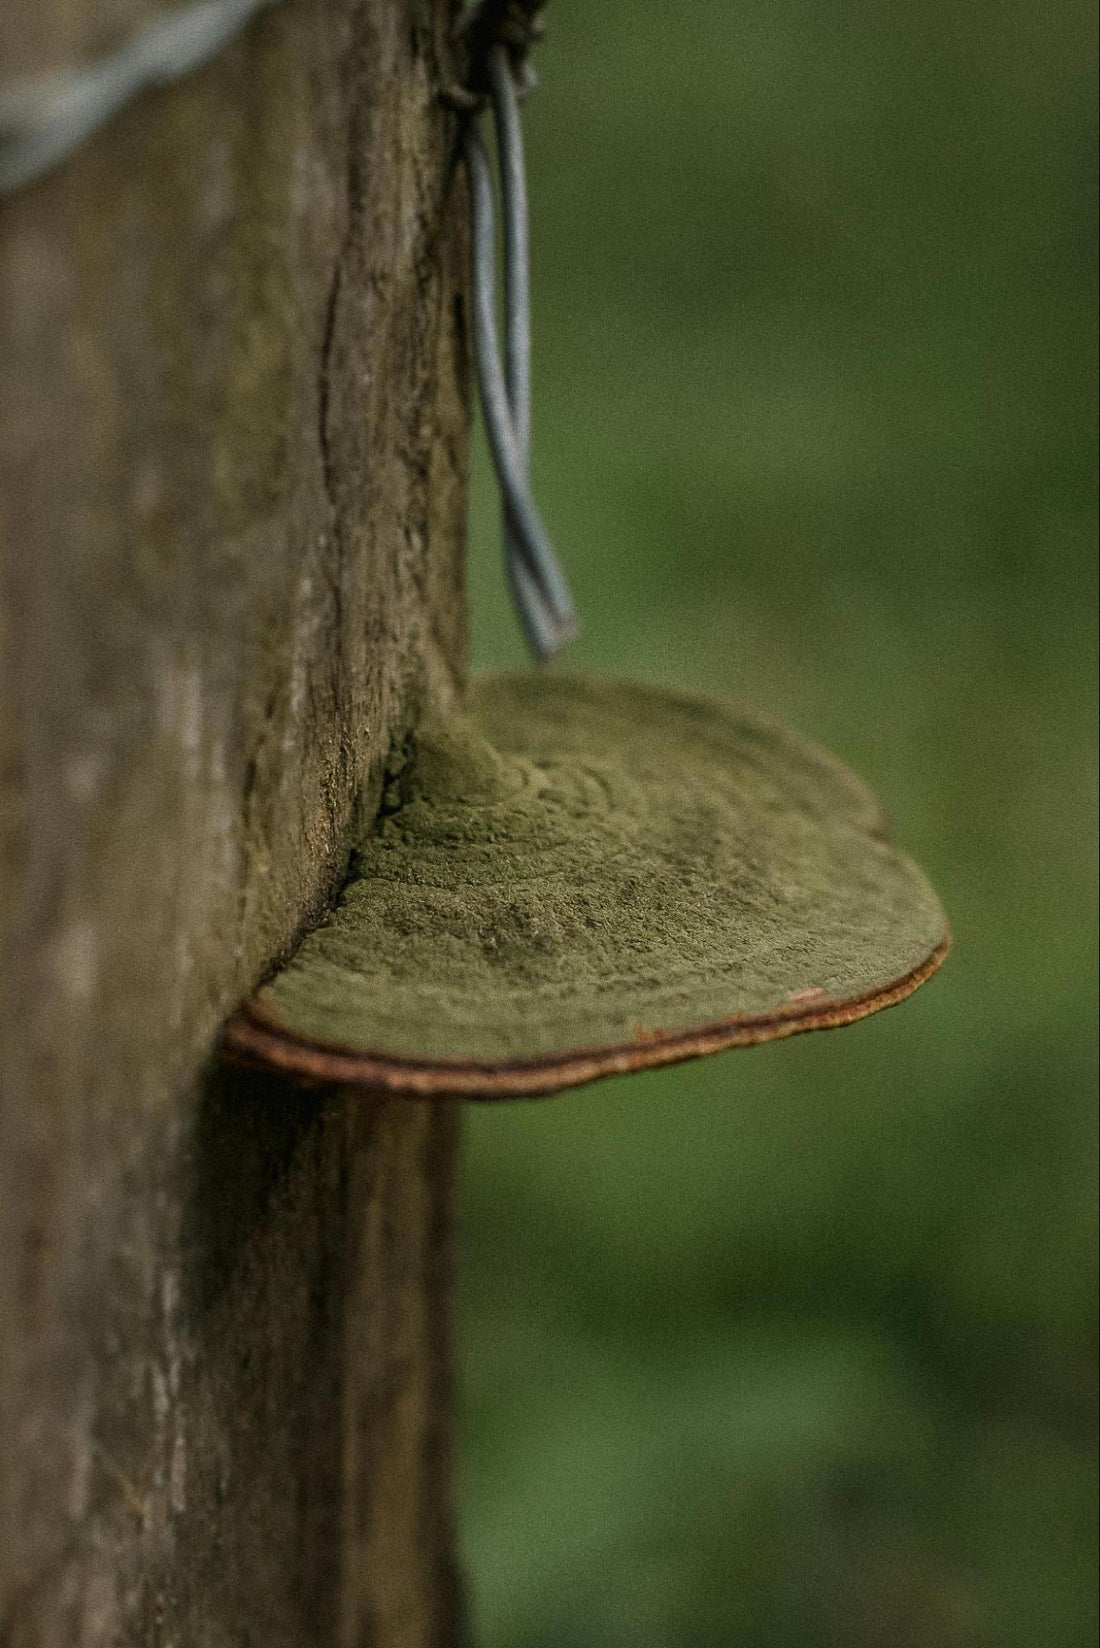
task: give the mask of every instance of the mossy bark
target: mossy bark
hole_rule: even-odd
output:
[[[439,102],[448,12],[445,0],[286,0],[184,85],[147,95],[54,176],[0,205],[2,644],[0,691],[4,897],[0,1135],[0,1643],[6,1648],[145,1644],[176,1648],[421,1648],[458,1637],[448,1503],[448,1301],[456,1111],[287,1090],[271,1079],[217,1070],[211,1054],[223,1019],[316,918],[344,874],[355,819],[390,747],[423,708],[461,695],[466,369],[463,328],[465,225],[453,121]],[[141,0],[45,0],[0,18],[5,78],[60,66],[99,51],[157,9]]]

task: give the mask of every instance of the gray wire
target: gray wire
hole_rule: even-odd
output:
[[[502,368],[495,316],[495,234],[490,167],[475,124],[468,125],[465,141],[471,187],[473,258],[473,311],[476,366],[487,433],[504,505],[506,567],[514,602],[531,649],[540,660],[554,656],[576,632],[576,621],[569,590],[529,490],[528,465],[530,430],[530,345],[528,251],[525,168],[516,92],[506,52],[496,48],[489,58],[489,74],[498,133],[504,213],[506,340],[506,366]]]
[[[497,45],[488,56],[488,76],[492,98],[502,185],[505,307],[505,369],[512,420],[517,446],[526,464],[529,460],[530,432],[531,365],[528,208],[522,127],[517,91],[506,49]]]
[[[255,14],[277,0],[194,0],[156,18],[129,38],[118,50],[80,69],[38,77],[0,93],[0,193],[11,193],[53,170],[145,89],[175,81],[187,75],[231,42]]]
[[[529,484],[530,443],[531,367],[528,216],[525,157],[517,91],[507,50],[498,44],[489,54],[487,68],[494,114],[503,211],[505,346],[505,379],[516,446]],[[525,566],[507,505],[503,511],[505,565],[513,599],[533,650],[541,657],[546,643],[541,631],[547,627],[538,588]]]

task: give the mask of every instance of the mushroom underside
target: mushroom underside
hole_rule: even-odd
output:
[[[389,774],[379,817],[353,856],[351,875],[337,907],[226,1029],[225,1051],[309,1081],[336,1081],[414,1095],[506,1096],[550,1092],[606,1075],[852,1021],[904,998],[937,968],[949,942],[943,910],[920,870],[894,847],[875,797],[847,769],[779,724],[737,705],[597,679],[521,675],[478,681],[466,717],[430,721],[419,731],[414,752]]]

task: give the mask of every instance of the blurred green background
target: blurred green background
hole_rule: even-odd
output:
[[[553,0],[528,119],[534,248],[536,490],[571,576],[585,627],[566,664],[743,695],[844,755],[887,801],[903,844],[926,866],[952,917],[956,953],[916,999],[863,1025],[595,1087],[548,1102],[467,1110],[461,1298],[461,1500],[476,1645],[501,1648],[1085,1648],[1094,1642],[1094,780],[1093,15],[1083,4],[728,1]],[[503,587],[492,486],[482,452],[475,459],[471,555],[473,654],[478,667],[525,665]]]

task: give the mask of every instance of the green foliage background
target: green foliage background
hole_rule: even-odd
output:
[[[868,1023],[532,1104],[468,1110],[461,1293],[462,1503],[477,1645],[490,1648],[1083,1648],[1096,1640],[1092,1593],[1094,1270],[1094,693],[1092,15],[1078,0],[925,3],[554,0],[528,120],[534,243],[537,494],[567,563],[585,625],[567,666],[716,689],[753,700],[845,756],[879,791],[950,911],[957,947],[943,974],[911,1002]],[[475,467],[471,587],[475,663],[524,665],[499,568],[495,503],[483,455]]]

